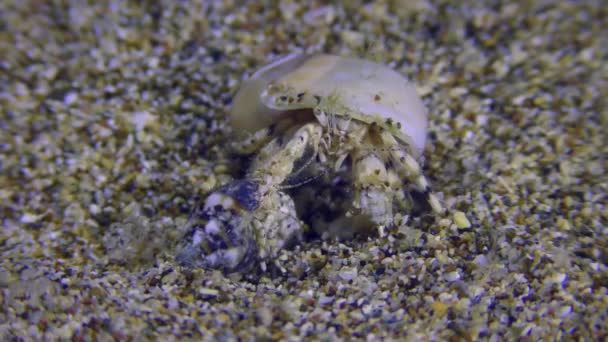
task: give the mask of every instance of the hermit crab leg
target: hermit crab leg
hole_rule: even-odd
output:
[[[273,155],[267,157],[267,160],[263,166],[260,162],[260,167],[252,170],[249,178],[256,180],[269,190],[276,189],[287,177],[291,175],[294,167],[294,163],[302,157],[306,151],[307,147],[312,146],[316,151],[322,132],[322,127],[317,123],[308,123],[299,128],[281,151]]]
[[[388,188],[389,180],[389,174],[384,164],[375,152],[365,152],[358,150],[353,153],[353,183],[355,190],[355,194],[353,200],[353,206],[372,219],[373,222],[384,227],[389,226],[392,222],[392,218],[393,196]]]
[[[286,194],[280,191],[264,192],[259,184],[248,179],[234,181],[218,188],[208,195],[204,203],[195,209],[186,226],[184,235],[180,242],[176,259],[182,265],[189,267],[205,267],[220,268],[229,273],[235,271],[247,271],[259,260],[262,269],[267,268],[264,259],[275,257],[278,252],[293,240],[300,239],[302,222],[298,218],[293,200]]]
[[[299,177],[313,162],[317,157],[317,149],[313,148],[313,146],[308,146],[300,158],[295,160],[294,164],[294,168],[292,172],[283,182],[278,188],[282,190],[298,186],[306,183],[320,176],[321,175],[308,176],[303,179],[299,178]],[[295,129],[289,130],[286,133],[279,136],[270,141],[267,145],[263,147],[254,159],[249,169],[252,170],[248,176],[250,179],[255,177],[251,172],[267,167],[272,162],[272,158],[285,148],[285,136],[287,135],[292,136],[297,127]]]
[[[425,195],[426,199],[434,213],[441,213],[443,210],[442,206],[436,196],[432,192],[426,177],[422,173],[422,169],[420,165],[406,150],[403,146],[396,141],[392,134],[387,131],[383,131],[380,135],[384,145],[393,161],[398,166],[397,170],[400,176],[413,183],[415,187]]]
[[[308,170],[311,165],[318,155],[312,148],[309,156],[305,156],[300,160],[297,168],[284,182],[280,187],[281,190],[299,187],[312,181],[318,178],[323,176],[327,172],[327,168],[315,168],[314,172],[311,176],[310,174],[302,176],[305,170]]]

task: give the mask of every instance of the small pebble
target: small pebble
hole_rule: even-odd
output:
[[[464,213],[460,211],[454,211],[453,216],[454,222],[458,227],[462,229],[471,227],[471,225],[469,221]]]

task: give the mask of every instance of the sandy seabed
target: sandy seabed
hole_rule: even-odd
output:
[[[0,8],[0,280],[0,341],[50,340],[326,340],[602,340],[608,337],[608,234],[607,185],[608,9],[598,1],[521,1],[501,5],[496,1],[345,1],[343,5],[314,1],[4,1]],[[192,208],[212,189],[231,180],[238,170],[226,147],[231,132],[226,116],[233,95],[244,77],[274,58],[299,49],[365,57],[391,66],[415,82],[430,112],[425,171],[449,215],[432,219],[414,217],[381,235],[341,242],[312,239],[280,254],[286,274],[258,274],[255,280],[210,270],[180,268],[174,261],[174,249]]]

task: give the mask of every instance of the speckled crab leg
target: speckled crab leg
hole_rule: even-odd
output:
[[[382,227],[391,226],[393,215],[392,208],[392,195],[390,191],[387,191],[388,179],[388,172],[385,166],[374,151],[367,151],[357,150],[353,152],[353,173],[352,173],[354,189],[353,202],[353,207],[361,211],[361,213],[368,215],[374,223]]]
[[[262,153],[266,155],[264,161],[254,163],[260,167],[251,170],[249,178],[255,180],[269,190],[276,189],[287,177],[291,175],[294,167],[294,163],[302,157],[309,146],[316,148],[321,137],[322,133],[322,127],[316,123],[308,123],[298,129],[287,143],[284,148],[273,154]]]
[[[421,166],[403,146],[397,142],[393,136],[388,131],[384,131],[379,134],[394,164],[398,166],[397,171],[400,176],[409,181],[421,192],[425,195],[427,201],[433,211],[438,214],[443,212],[444,210],[438,199],[431,189],[426,177],[423,175]]]

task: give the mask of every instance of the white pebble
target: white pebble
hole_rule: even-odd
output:
[[[345,281],[349,281],[353,279],[357,276],[358,272],[356,268],[354,267],[342,267],[342,268],[339,273],[340,278],[344,280]]]

